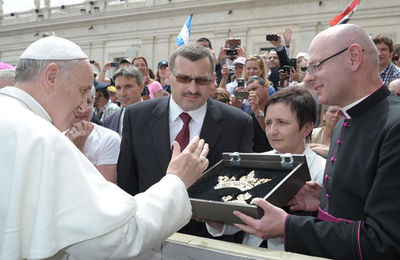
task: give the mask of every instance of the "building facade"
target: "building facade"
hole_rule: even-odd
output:
[[[80,4],[51,7],[48,0],[41,6],[37,0],[36,9],[27,12],[6,14],[0,13],[0,61],[16,64],[21,53],[30,43],[48,33],[67,38],[79,44],[91,59],[95,59],[102,63],[122,57],[132,58],[140,54],[147,58],[150,67],[155,68],[159,60],[166,59],[177,46],[175,39],[189,14],[193,13],[191,28],[191,42],[203,36],[209,38],[217,55],[226,38],[231,37],[241,38],[248,54],[259,53],[260,49],[272,47],[265,39],[266,34],[283,32],[286,27],[293,29],[293,39],[291,45],[291,55],[295,56],[299,51],[306,52],[314,35],[329,26],[330,20],[345,9],[351,0],[204,0],[200,1],[192,0],[104,0],[86,1]],[[400,0],[377,1],[373,0],[363,0],[350,22],[361,26],[372,35],[383,33],[392,37],[395,43],[400,43]]]

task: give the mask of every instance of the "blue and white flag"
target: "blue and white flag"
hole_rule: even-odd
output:
[[[192,12],[190,14],[182,28],[176,39],[176,42],[178,46],[180,46],[188,43],[190,39],[191,27]]]

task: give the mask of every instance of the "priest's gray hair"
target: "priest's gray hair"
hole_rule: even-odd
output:
[[[191,44],[187,44],[180,47],[175,50],[172,54],[170,58],[169,65],[169,69],[172,73],[173,74],[174,72],[174,68],[176,59],[179,55],[194,62],[203,58],[206,57],[210,60],[210,65],[211,63],[210,70],[211,74],[213,74],[215,70],[215,63],[214,58],[210,50],[207,48],[203,46],[193,43]]]
[[[70,68],[77,64],[78,60],[42,60],[24,59],[20,59],[17,64],[15,68],[15,82],[21,82],[34,81],[40,75],[44,68],[51,63],[55,63],[61,68],[62,74],[64,74],[69,71]]]
[[[139,69],[135,66],[131,65],[132,66],[124,67],[123,67],[116,71],[113,76],[114,82],[118,77],[123,76],[130,78],[135,78],[138,85],[140,85],[143,83],[143,79],[142,74]]]

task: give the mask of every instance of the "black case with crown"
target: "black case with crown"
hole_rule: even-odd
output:
[[[280,154],[240,153],[223,153],[223,159],[206,171],[188,191],[191,202],[193,215],[192,217],[226,223],[242,223],[242,221],[233,214],[233,210],[238,210],[246,214],[255,218],[261,218],[263,215],[263,210],[257,206],[250,204],[251,200],[256,197],[265,199],[271,203],[279,207],[283,207],[291,199],[310,177],[308,166],[304,155],[285,154]],[[271,180],[244,191],[241,190],[236,187],[229,187],[216,189],[214,188],[218,183],[219,176],[227,176],[229,180],[228,187],[233,183],[237,183],[230,178],[234,177],[237,180],[244,176],[249,176],[252,170],[256,179],[263,179],[267,178]],[[248,193],[252,196],[245,200],[247,204],[228,202],[223,202],[222,198],[226,196],[231,196],[234,201],[238,195]]]

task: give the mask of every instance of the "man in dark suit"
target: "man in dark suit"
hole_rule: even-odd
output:
[[[210,86],[216,81],[214,72],[215,62],[210,51],[204,47],[193,43],[179,48],[172,54],[166,74],[171,86],[171,97],[166,97],[139,103],[128,107],[125,113],[120,155],[117,168],[118,174],[118,185],[132,195],[142,192],[162,178],[161,170],[166,170],[170,158],[173,141],[178,140],[183,133],[189,129],[186,133],[188,140],[198,135],[209,144],[210,150],[208,157],[210,167],[221,159],[221,152],[252,152],[253,142],[253,129],[251,116],[237,109],[223,103],[209,99]],[[197,227],[186,228],[184,232],[197,235],[209,237],[203,223],[191,223]],[[189,115],[189,123],[181,114],[182,112]]]
[[[127,106],[141,101],[141,94],[144,86],[141,73],[137,68],[133,66],[120,68],[113,76],[115,84],[116,90],[116,94],[119,100],[121,105],[121,109],[106,117],[103,122],[104,126],[119,133],[121,137],[122,134],[124,113]]]

